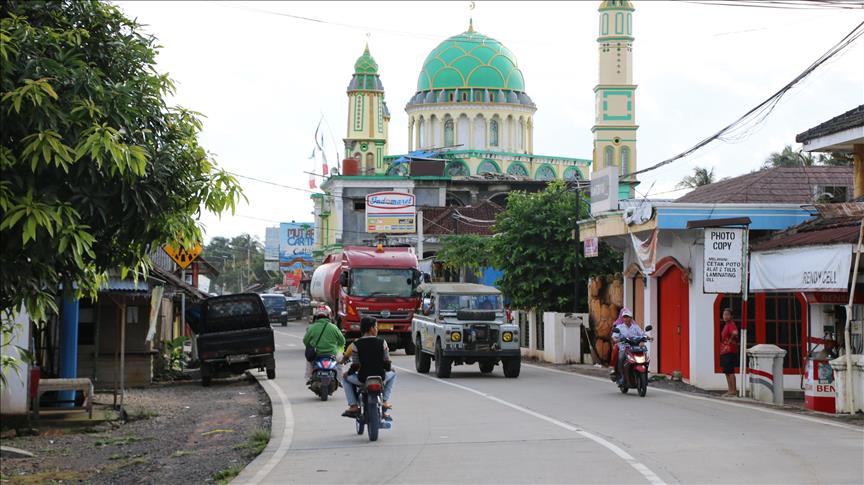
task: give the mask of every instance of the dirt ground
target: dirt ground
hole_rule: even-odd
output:
[[[116,484],[145,483],[223,483],[239,473],[265,446],[269,438],[271,409],[269,398],[252,377],[241,376],[233,379],[215,380],[211,387],[205,388],[195,381],[156,384],[147,388],[129,390],[126,399],[129,421],[70,427],[44,421],[37,436],[4,437],[1,444],[26,450],[35,454],[36,458],[20,459],[3,459],[0,463],[0,478],[3,484],[68,483]],[[97,394],[95,402],[99,404],[112,404],[113,394]],[[4,429],[3,437],[14,433]]]

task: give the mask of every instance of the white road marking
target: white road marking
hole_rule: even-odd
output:
[[[270,380],[265,380],[261,382],[265,388],[268,387],[273,392],[267,392],[271,397],[274,393],[279,397],[280,403],[271,403],[271,409],[281,408],[284,418],[284,428],[275,451],[251,479],[244,483],[252,485],[262,483],[262,481],[285,456],[290,448],[293,439],[294,423],[292,407],[289,400],[279,385]],[[278,482],[287,484],[284,478],[280,478]],[[267,448],[271,448],[269,443]]]
[[[651,392],[657,392],[671,394],[691,399],[714,403],[771,414],[778,416],[797,419],[822,425],[826,425],[859,432],[864,433],[864,428],[843,423],[839,423],[826,419],[770,409],[754,405],[739,403],[718,399],[695,395],[691,393],[662,389],[651,387]],[[612,384],[611,380],[542,366],[523,363],[523,366],[529,367],[546,371],[556,373]]]
[[[665,485],[664,481],[646,466],[637,460],[623,449],[601,437],[577,427],[523,407],[477,390],[472,388],[418,373],[410,369],[397,366],[393,367],[433,381],[469,392],[505,406],[580,435],[597,443],[611,451],[642,475],[653,485]]]

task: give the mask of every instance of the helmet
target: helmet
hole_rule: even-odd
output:
[[[632,318],[633,316],[633,315],[632,311],[628,308],[624,308],[621,312],[621,316],[622,318],[628,316]]]
[[[332,319],[332,310],[326,304],[322,304],[315,309],[313,313],[313,319],[323,318]]]

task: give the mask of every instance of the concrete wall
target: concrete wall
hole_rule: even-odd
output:
[[[29,348],[30,332],[30,324],[28,314],[22,310],[15,319],[15,324],[19,326],[13,334],[10,344],[2,348],[3,355],[11,356],[19,360],[18,372],[10,368],[4,373],[6,383],[0,391],[0,415],[23,415],[27,413],[28,407],[29,366],[20,361],[21,357],[16,347]]]

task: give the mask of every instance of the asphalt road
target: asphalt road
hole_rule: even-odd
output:
[[[322,402],[304,386],[302,337],[305,323],[275,328],[277,336],[277,379],[268,383],[271,393],[291,405],[284,407],[285,419],[274,419],[274,425],[286,430],[276,452],[259,458],[240,478],[255,483],[750,483],[864,483],[864,429],[766,408],[650,388],[645,399],[632,394],[622,395],[610,381],[524,364],[519,379],[505,379],[499,365],[491,375],[481,375],[476,365],[454,367],[452,378],[444,380],[415,373],[413,359],[398,351],[394,356],[398,379],[392,400],[394,428],[382,431],[377,443],[355,434],[353,421],[339,416],[346,404],[341,388],[328,402]]]

